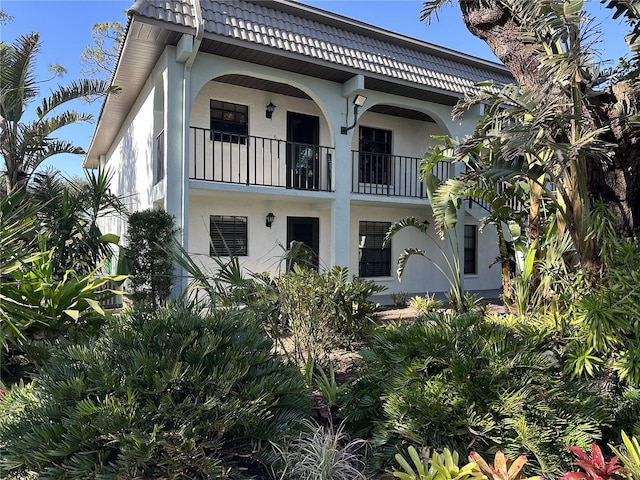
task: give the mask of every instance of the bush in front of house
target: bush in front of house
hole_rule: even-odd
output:
[[[131,297],[137,302],[150,308],[155,309],[164,304],[169,297],[175,278],[172,256],[169,252],[173,248],[174,238],[178,232],[173,216],[163,210],[153,208],[133,213],[129,216],[127,234],[128,245],[126,255],[132,264],[130,278],[132,293]]]
[[[523,453],[529,456],[532,471],[553,476],[566,471],[570,460],[564,445],[575,445],[585,448],[594,440],[602,438],[603,430],[612,420],[611,405],[585,384],[570,377],[556,358],[528,326],[484,316],[477,311],[464,314],[429,313],[410,325],[398,323],[377,329],[372,336],[368,349],[363,352],[358,378],[351,387],[341,411],[349,421],[354,433],[371,439],[388,454],[400,441],[440,449],[447,447],[462,452],[474,450],[483,455],[492,455],[500,448],[512,459]]]
[[[55,352],[31,383],[15,386],[0,399],[0,409],[4,412],[0,419],[0,468],[4,474],[21,476],[31,471],[50,479],[59,478],[242,478],[245,472],[261,470],[259,457],[269,441],[277,442],[308,413],[310,395],[297,368],[283,363],[271,353],[271,344],[256,318],[234,312],[215,312],[204,318],[182,305],[153,312],[132,310],[104,328],[100,336],[83,344],[70,345]]]

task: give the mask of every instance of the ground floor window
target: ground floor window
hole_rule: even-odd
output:
[[[384,238],[391,225],[391,222],[360,221],[359,224],[359,277],[387,277],[391,275],[391,248],[390,243],[383,249],[383,244]]]
[[[248,252],[247,216],[234,216],[210,215],[210,256],[247,256]]]
[[[464,274],[477,274],[477,225],[464,225]]]

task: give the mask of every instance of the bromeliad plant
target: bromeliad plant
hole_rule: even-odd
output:
[[[523,472],[523,467],[527,461],[527,457],[523,454],[511,463],[501,450],[496,452],[493,465],[489,465],[477,452],[470,452],[470,458],[478,465],[473,476],[488,480],[517,480],[521,479]],[[532,476],[524,480],[544,480],[542,476]]]
[[[430,458],[428,448],[422,448],[419,453],[414,446],[409,446],[407,450],[410,458],[413,463],[413,468],[404,456],[399,453],[395,455],[395,459],[404,471],[394,471],[393,476],[402,480],[464,480],[474,476],[474,470],[476,470],[476,463],[472,461],[460,467],[458,466],[459,458],[459,454],[455,451],[451,452],[447,447],[440,455],[436,450]]]
[[[591,443],[591,457],[585,451],[578,447],[574,446],[565,447],[572,452],[577,458],[575,464],[583,470],[576,472],[568,472],[563,476],[563,480],[618,480],[623,478],[622,472],[623,466],[618,464],[618,457],[613,457],[608,461],[606,461],[599,446],[595,443]]]
[[[631,480],[635,480],[640,479],[640,444],[635,436],[629,438],[626,433],[622,431],[622,436],[624,447],[620,449],[613,446],[610,446],[612,450],[617,456],[625,467],[624,476]]]

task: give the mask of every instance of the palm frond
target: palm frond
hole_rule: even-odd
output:
[[[52,92],[50,96],[41,100],[41,106],[35,109],[37,116],[41,119],[47,115],[54,109],[72,100],[80,99],[86,97],[100,96],[117,92],[121,89],[115,86],[111,86],[108,81],[91,79],[84,79],[82,80],[72,81],[69,85],[63,86],[58,86],[58,89]]]
[[[39,33],[33,33],[21,36],[10,46],[3,43],[0,49],[0,115],[10,122],[19,122],[22,116],[24,105],[30,102],[38,93],[34,73],[35,57],[40,49]]]
[[[426,0],[423,4],[420,17],[420,21],[423,21],[430,25],[433,16],[437,16],[438,11],[445,6],[454,0]]]

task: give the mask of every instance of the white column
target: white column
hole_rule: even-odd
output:
[[[331,264],[349,268],[350,262],[350,229],[351,221],[350,204],[351,182],[351,146],[353,130],[349,131],[347,135],[342,135],[340,131],[341,125],[337,124],[334,134],[335,140],[335,158],[333,162],[335,199],[332,205],[331,226],[332,231],[331,240]]]
[[[166,68],[163,73],[164,87],[164,109],[166,172],[166,181],[165,210],[174,217],[176,226],[181,230],[178,235],[179,241],[183,248],[187,249],[188,218],[186,217],[184,208],[185,182],[183,182],[185,163],[188,169],[188,160],[183,157],[184,133],[184,122],[190,120],[184,118],[183,105],[184,100],[183,95],[184,65],[177,63],[176,58],[176,52],[174,47],[167,47],[167,59]],[[185,290],[187,283],[186,273],[179,266],[175,265],[174,270],[176,280],[172,293],[175,298]]]

